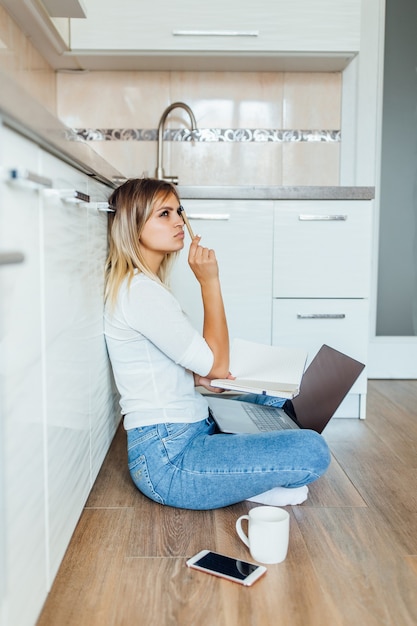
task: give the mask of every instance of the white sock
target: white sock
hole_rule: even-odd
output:
[[[246,500],[272,506],[283,506],[300,504],[306,500],[308,496],[308,487],[306,485],[298,488],[291,488],[277,487],[257,495]]]

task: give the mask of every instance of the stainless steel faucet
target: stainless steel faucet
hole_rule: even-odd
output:
[[[191,123],[191,130],[193,131],[197,130],[197,126],[194,114],[189,106],[182,102],[175,102],[168,106],[164,111],[160,119],[158,127],[158,135],[157,158],[157,166],[155,175],[157,179],[170,181],[175,184],[178,184],[178,176],[173,176],[165,175],[163,167],[163,143],[165,122],[168,115],[174,108],[183,108],[189,115]]]

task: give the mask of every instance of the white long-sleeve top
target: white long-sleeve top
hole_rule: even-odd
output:
[[[195,422],[206,418],[208,414],[207,400],[195,389],[193,371],[204,377],[210,372],[214,361],[213,353],[200,333],[192,326],[172,293],[160,284],[141,273],[136,273],[128,287],[127,278],[120,289],[115,307],[106,306],[104,316],[104,331],[115,380],[120,396],[120,403],[126,430],[137,427],[166,422]]]

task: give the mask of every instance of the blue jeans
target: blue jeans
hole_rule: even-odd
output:
[[[127,430],[129,471],[136,486],[144,494],[158,503],[184,509],[206,510],[228,506],[278,486],[298,488],[319,478],[326,470],[330,462],[330,454],[324,438],[316,432],[308,430],[286,430],[255,434],[220,434],[212,418],[195,423],[166,423]],[[245,401],[280,406],[284,401],[261,396],[244,396]]]

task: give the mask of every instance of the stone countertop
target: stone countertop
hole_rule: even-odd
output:
[[[80,141],[78,137],[56,117],[34,99],[19,85],[6,74],[0,72],[0,121],[36,142],[46,150],[61,158],[82,171],[111,187],[116,186],[126,178],[90,147],[86,142]]]
[[[353,186],[184,186],[178,185],[178,191],[182,199],[226,199],[249,200],[253,199],[260,200],[370,200],[375,198],[375,187]]]

